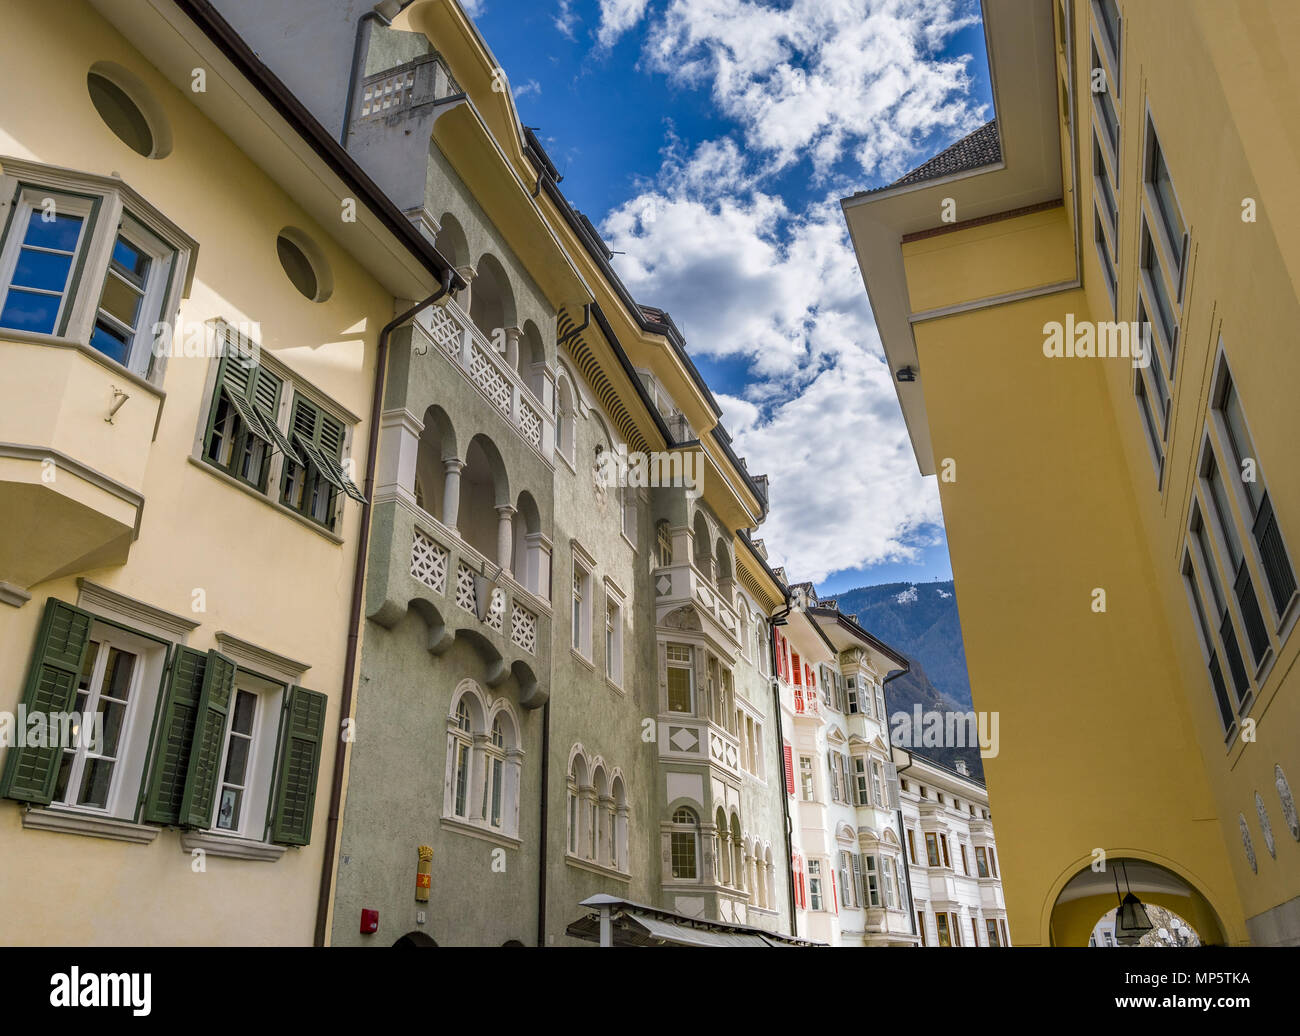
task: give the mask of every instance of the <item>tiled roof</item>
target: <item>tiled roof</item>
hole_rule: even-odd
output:
[[[996,119],[994,119],[887,186],[891,188],[919,183],[994,164],[1001,160],[1001,151]]]

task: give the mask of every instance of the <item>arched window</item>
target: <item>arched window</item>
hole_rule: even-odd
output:
[[[518,725],[508,704],[503,698],[490,705],[478,685],[471,680],[464,680],[448,720],[448,743],[446,789],[444,816],[510,837],[518,837],[519,793],[523,754],[519,747]]]
[[[472,737],[470,713],[466,701],[462,698],[457,707],[455,718],[455,729],[453,733],[453,746],[455,764],[454,775],[453,815],[464,818],[469,816],[469,784],[472,748]]]
[[[484,815],[490,825],[497,828],[502,827],[502,805],[504,789],[505,741],[501,716],[494,720],[488,750],[488,764],[485,769]]]
[[[672,829],[670,833],[670,860],[672,877],[676,880],[698,880],[698,869],[697,865],[699,825],[697,815],[688,807],[680,807],[672,814]]]
[[[656,536],[659,567],[667,567],[673,564],[673,544],[670,523],[665,519],[656,523]]]
[[[776,909],[775,884],[775,869],[771,847],[767,845],[764,852],[764,864],[766,887],[766,902],[769,909]]]
[[[575,458],[576,432],[576,401],[573,388],[567,376],[557,379],[555,394],[556,449],[573,464]]]
[[[716,875],[718,883],[724,885],[731,885],[733,881],[731,871],[731,856],[727,821],[723,811],[720,806],[716,813],[715,822],[716,826],[715,841],[715,857]]]
[[[629,811],[625,784],[621,776],[616,776],[613,786],[615,821],[615,833],[614,840],[615,854],[613,863],[616,869],[627,873],[630,869],[628,846]]]
[[[746,883],[746,870],[744,862],[744,852],[739,815],[733,813],[731,822],[730,849],[732,857],[733,886],[743,890]]]
[[[584,822],[583,797],[589,789],[586,760],[579,750],[574,754],[568,776],[568,852],[575,856],[580,856],[580,848],[584,843]]]

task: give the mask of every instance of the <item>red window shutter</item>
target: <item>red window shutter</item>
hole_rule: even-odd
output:
[[[816,682],[815,675],[810,666],[806,664],[804,665],[805,679],[805,684],[810,688],[816,689]]]
[[[795,778],[793,769],[792,746],[788,743],[784,743],[783,747],[785,771],[787,794],[791,796],[795,795]]]
[[[802,713],[805,711],[803,694],[801,686],[796,682],[793,691],[796,713]]]
[[[793,672],[793,683],[799,686],[802,682],[802,667],[800,657],[797,653],[791,652],[791,661]]]
[[[832,890],[832,901],[834,905],[836,915],[838,915],[838,899],[836,885],[835,872],[833,867],[830,872]]]

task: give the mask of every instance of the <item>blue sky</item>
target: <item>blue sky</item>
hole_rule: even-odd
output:
[[[465,4],[509,78],[523,123],[536,128],[563,178],[563,192],[602,229],[620,273],[637,298],[670,311],[721,405],[740,454],[772,479],[772,514],[759,533],[792,579],[813,579],[824,593],[881,582],[947,578],[951,575],[936,486],[917,472],[837,199],[892,180],[993,116],[978,0],[508,0],[477,0]]]

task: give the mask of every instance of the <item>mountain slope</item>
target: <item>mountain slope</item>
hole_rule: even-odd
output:
[[[972,709],[969,681],[952,581],[925,583],[894,583],[854,589],[836,595],[840,612],[855,614],[860,625],[910,659],[911,671],[885,684],[888,713],[905,712],[910,716],[918,703],[923,712],[965,712]],[[966,748],[917,747],[916,752],[952,769],[957,760],[964,760],[973,776],[984,779],[978,745]]]
[[[891,646],[922,662],[932,683],[947,697],[965,708],[971,707],[971,695],[953,581],[926,583],[893,583],[855,589],[836,595],[841,612],[856,613],[862,626]]]

